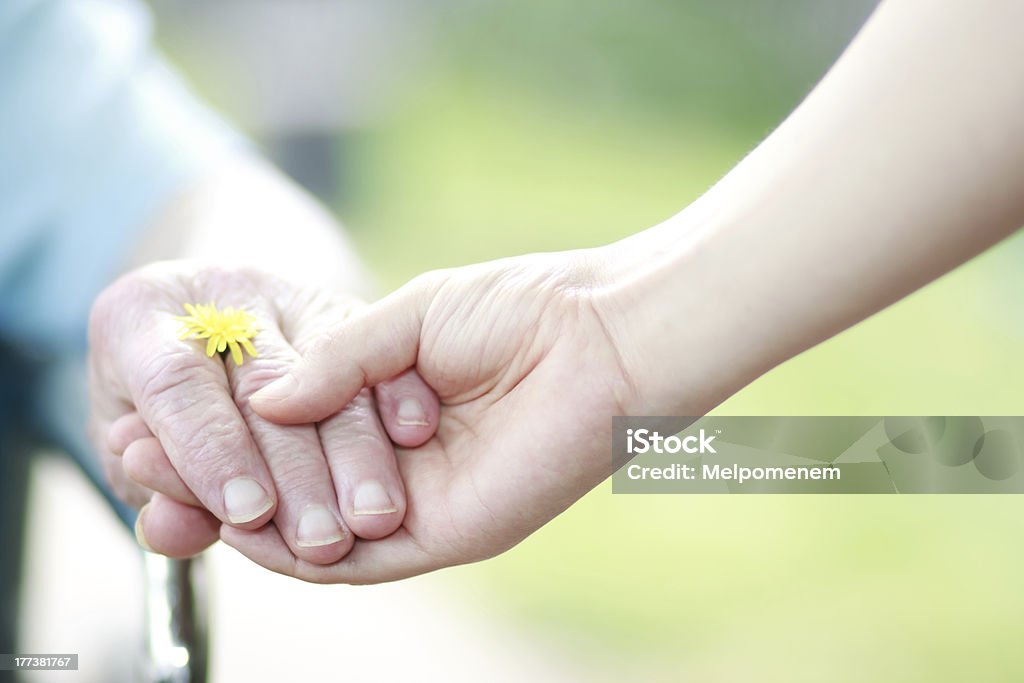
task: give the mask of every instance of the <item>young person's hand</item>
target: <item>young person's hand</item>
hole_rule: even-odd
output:
[[[399,531],[379,541],[358,541],[349,557],[331,567],[313,564],[296,555],[273,531],[223,527],[221,538],[264,567],[312,581],[369,582],[388,580],[488,557],[507,549],[559,513],[610,473],[610,416],[630,410],[634,390],[593,296],[593,272],[585,252],[534,256],[427,274],[376,304],[357,310],[308,347],[286,377],[249,399],[256,413],[281,423],[313,423],[335,412],[367,387],[414,367],[442,400],[437,434],[417,450],[399,450],[398,462],[408,498],[408,510]]]

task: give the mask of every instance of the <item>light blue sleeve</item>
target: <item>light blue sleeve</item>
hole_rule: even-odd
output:
[[[0,336],[20,346],[32,347],[45,356],[83,349],[89,307],[96,294],[118,273],[141,228],[166,199],[220,159],[248,146],[243,139],[198,102],[154,51],[147,8],[127,0],[0,0]]]

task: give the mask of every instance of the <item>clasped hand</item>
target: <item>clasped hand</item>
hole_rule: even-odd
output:
[[[432,435],[437,423],[437,398],[414,372],[402,373],[370,390],[361,391],[343,409],[314,425],[281,426],[265,420],[252,410],[247,399],[254,391],[285,372],[321,331],[349,316],[360,305],[357,301],[308,290],[262,272],[213,268],[186,262],[169,262],[150,265],[125,276],[104,291],[94,305],[90,322],[91,434],[115,493],[142,509],[136,529],[144,546],[175,557],[193,555],[217,540],[222,524],[239,529],[265,528],[297,558],[318,564],[335,562],[349,552],[356,538],[372,539],[389,535],[401,524],[407,500],[392,443],[416,447]],[[229,358],[205,355],[205,343],[178,339],[183,303],[207,303],[245,308],[259,321],[258,355],[238,366]]]
[[[510,548],[571,504],[611,472],[607,449],[612,415],[627,411],[634,396],[586,251],[519,258],[425,274],[376,304],[363,306],[304,291],[263,274],[167,265],[145,268],[111,287],[97,303],[92,322],[93,420],[111,480],[128,500],[147,503],[138,526],[143,540],[153,549],[173,556],[194,553],[218,537],[264,567],[309,581],[363,583],[390,580],[489,557]],[[178,340],[168,312],[191,300],[246,306],[272,324],[259,336],[259,356],[238,367],[203,355],[201,344]],[[233,514],[230,486],[240,478],[261,485],[271,502],[262,512],[256,503],[244,518]],[[327,511],[340,528],[316,527],[332,543],[304,543],[303,513]],[[369,481],[382,484],[369,513],[360,514],[360,493]],[[422,407],[417,420],[403,419],[402,405],[411,398]]]

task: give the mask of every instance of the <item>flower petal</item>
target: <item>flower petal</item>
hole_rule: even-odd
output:
[[[231,356],[237,366],[241,366],[243,362],[243,356],[240,348],[237,342],[231,341],[229,344],[231,351]]]

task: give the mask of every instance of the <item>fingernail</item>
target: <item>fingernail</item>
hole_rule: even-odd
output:
[[[397,411],[397,424],[404,426],[427,426],[426,412],[420,401],[414,398],[407,397],[402,399],[399,403]]]
[[[298,387],[298,382],[291,374],[287,374],[282,377],[269,384],[253,394],[251,399],[262,401],[268,400],[273,401],[283,400],[294,394]]]
[[[396,512],[397,508],[381,483],[374,480],[369,480],[360,485],[355,494],[353,505],[353,515],[373,515],[390,514]]]
[[[306,510],[299,520],[296,537],[296,544],[300,547],[316,547],[328,545],[343,540],[346,535],[335,517],[326,507],[319,505],[313,505]]]
[[[224,504],[229,521],[234,524],[243,524],[258,518],[273,506],[273,502],[262,486],[252,478],[239,477],[228,482],[224,489]]]
[[[140,509],[138,513],[134,528],[134,532],[138,543],[146,552],[155,552],[149,544],[144,534],[143,527],[143,517],[148,507],[148,503]]]

